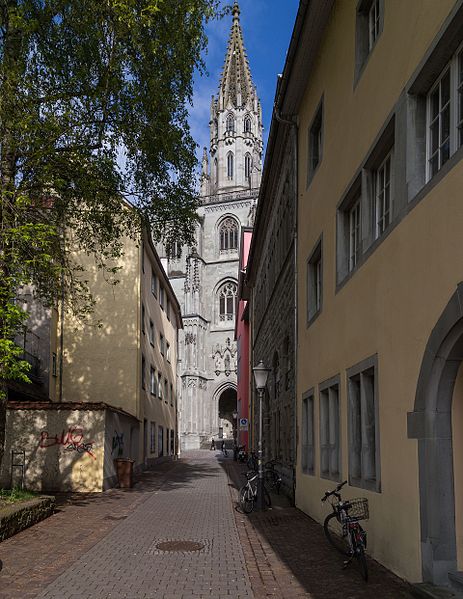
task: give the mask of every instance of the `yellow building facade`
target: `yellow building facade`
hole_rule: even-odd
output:
[[[345,498],[361,496],[369,499],[368,553],[408,581],[428,581],[437,584],[454,584],[463,565],[463,425],[463,371],[460,366],[463,355],[463,245],[462,163],[463,149],[463,4],[453,0],[400,2],[392,0],[301,2],[276,105],[281,114],[298,125],[298,213],[297,258],[298,285],[297,402],[298,452],[296,476],[296,505],[321,523],[328,512],[319,498],[346,479]]]

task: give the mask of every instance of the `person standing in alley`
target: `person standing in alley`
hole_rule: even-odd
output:
[[[212,437],[210,450],[215,450],[215,441],[213,437]]]

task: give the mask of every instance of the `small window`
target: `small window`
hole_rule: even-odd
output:
[[[323,142],[323,102],[321,102],[309,130],[308,149],[309,158],[308,175],[308,183],[309,185],[322,158]]]
[[[156,374],[155,370],[152,366],[150,369],[150,393],[155,396],[157,395],[156,382]]]
[[[162,426],[158,426],[158,457],[162,457],[164,454],[164,430]]]
[[[320,390],[320,473],[322,477],[336,480],[340,480],[340,446],[339,423],[339,388],[338,384],[333,384]]]
[[[167,341],[166,344],[166,358],[169,363],[171,362],[171,348],[169,343]]]
[[[165,379],[164,382],[164,399],[166,403],[168,403],[169,395],[169,384],[167,379]]]
[[[169,299],[167,299],[166,304],[166,315],[168,320],[170,321],[171,319],[170,309],[171,307]]]
[[[163,398],[163,392],[162,377],[160,373],[158,375],[158,397],[161,401]]]
[[[228,217],[221,223],[219,231],[220,241],[220,251],[226,253],[232,251],[236,251],[238,248],[238,224],[235,219]]]
[[[171,444],[171,455],[174,455],[175,451],[175,434],[174,430],[171,430],[170,440]]]
[[[149,340],[151,345],[154,346],[155,340],[155,333],[154,324],[152,320],[150,320],[149,325]]]
[[[355,81],[358,81],[360,75],[382,32],[384,20],[384,0],[361,0],[358,5],[356,20],[356,41]]]
[[[248,152],[245,156],[245,177],[247,180],[250,179],[251,175],[252,167],[252,158],[251,156]]]
[[[380,4],[379,0],[372,0],[371,5],[368,11],[369,37],[369,51],[371,51],[379,35],[380,31]]]
[[[302,408],[302,471],[307,474],[314,475],[314,402],[313,393],[303,397]]]
[[[144,355],[142,355],[141,370],[141,381],[142,389],[145,389],[145,376],[146,364]]]
[[[323,287],[322,283],[323,279],[322,262],[322,241],[320,240],[313,251],[308,261],[307,284],[307,306],[308,320],[309,324],[320,312],[322,307],[322,299]]]
[[[220,288],[218,293],[219,305],[219,322],[225,322],[227,323],[234,322],[235,318],[237,291],[237,285],[232,282],[228,282]]]
[[[170,405],[173,406],[174,404],[173,386],[171,383],[170,385]]]
[[[233,179],[234,175],[234,156],[232,152],[227,153],[227,176],[229,180]]]
[[[391,223],[392,211],[391,180],[391,153],[389,153],[374,174],[375,215],[376,231],[376,239],[381,236]]]
[[[429,121],[428,130],[428,178],[432,178],[448,160],[450,156],[451,112],[451,83],[450,66],[434,86],[428,97],[428,117]],[[461,130],[459,128],[459,138],[461,134]]]
[[[252,129],[252,121],[250,116],[248,115],[247,115],[244,120],[244,132],[247,133],[251,133]]]
[[[379,451],[378,440],[379,428],[377,410],[376,383],[376,357],[366,361],[366,363],[348,370],[348,406],[349,438],[349,481],[351,485],[378,491],[380,490],[379,467]]]
[[[150,453],[154,454],[156,450],[155,446],[156,430],[156,426],[155,422],[151,422],[150,425]]]
[[[165,354],[165,340],[163,335],[161,333],[160,336],[160,352],[163,357]]]
[[[145,307],[143,303],[142,302],[141,319],[141,329],[143,334],[145,334]]]
[[[350,209],[348,214],[349,224],[349,272],[353,271],[356,267],[359,261],[361,245],[361,202],[359,197]]]
[[[157,297],[157,292],[158,286],[157,277],[154,271],[155,270],[152,270],[151,279],[151,291],[154,296]]]
[[[57,377],[57,354],[53,352],[52,355],[52,375],[53,377]]]
[[[233,115],[231,114],[230,113],[227,117],[226,122],[226,131],[230,133],[234,132],[235,130],[235,119]]]
[[[161,309],[163,309],[164,311],[165,303],[165,291],[161,284],[159,286],[159,302]]]

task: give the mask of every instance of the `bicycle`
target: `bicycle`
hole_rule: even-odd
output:
[[[282,482],[282,479],[278,472],[275,469],[275,464],[276,464],[275,460],[271,460],[264,465],[264,479],[267,484],[271,489],[275,490],[276,494],[279,494]]]
[[[253,451],[251,451],[248,456],[247,463],[247,467],[251,470],[257,471],[258,469],[258,461],[256,453]]]
[[[252,470],[251,472],[243,473],[247,480],[246,484],[240,489],[239,496],[239,500],[240,506],[244,513],[248,514],[252,512],[254,508],[258,493],[258,474]],[[271,507],[271,500],[268,492],[264,485],[263,489],[264,491],[264,501],[267,507]]]
[[[368,579],[368,568],[365,553],[367,542],[367,536],[366,532],[359,523],[359,520],[366,520],[369,518],[368,501],[366,498],[359,498],[343,501],[340,492],[341,488],[348,482],[344,481],[337,486],[332,492],[326,492],[321,501],[324,502],[330,497],[334,497],[330,503],[333,511],[325,518],[323,526],[325,534],[330,544],[334,547],[341,553],[349,558],[344,563],[344,569],[356,558],[360,568],[361,574],[366,582]]]

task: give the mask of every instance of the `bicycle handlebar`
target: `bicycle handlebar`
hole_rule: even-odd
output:
[[[337,486],[333,491],[329,492],[325,492],[324,498],[323,496],[321,500],[322,502],[326,501],[328,497],[335,495],[340,500],[340,496],[339,492],[342,488],[348,482],[347,480],[337,485]]]

